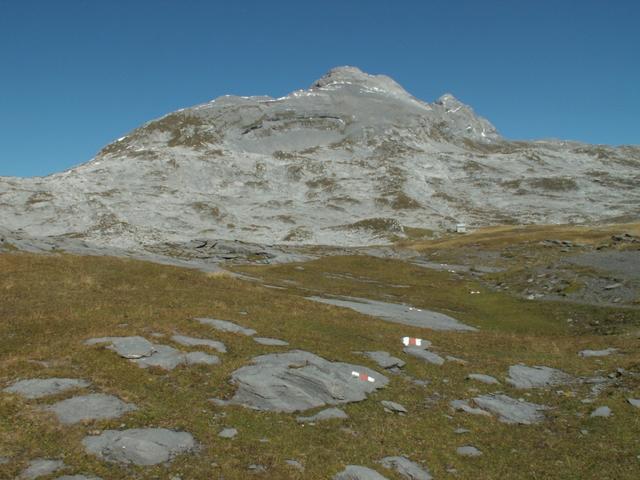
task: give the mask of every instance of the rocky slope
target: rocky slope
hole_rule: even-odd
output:
[[[640,211],[640,146],[612,147],[557,141],[516,142],[503,139],[489,122],[447,93],[431,105],[413,97],[389,77],[368,75],[352,66],[332,70],[306,90],[299,90],[281,98],[227,96],[170,114],[146,124],[104,148],[93,160],[76,168],[43,178],[0,178],[0,229],[34,237],[73,237],[95,245],[144,250],[163,242],[181,242],[205,238],[234,239],[260,243],[291,243],[357,245],[386,242],[392,236],[402,236],[406,226],[443,230],[460,221],[473,226],[502,223],[543,223],[590,222],[616,218],[638,218]]]

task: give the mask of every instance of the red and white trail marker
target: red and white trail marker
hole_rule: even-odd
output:
[[[356,371],[352,371],[352,376],[357,377],[359,380],[363,381],[367,381],[372,383],[376,380],[365,373],[361,373]]]
[[[405,346],[421,346],[423,341],[423,340],[419,338],[407,337],[403,337],[402,342]]]

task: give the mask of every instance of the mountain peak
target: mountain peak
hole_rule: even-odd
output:
[[[358,68],[353,66],[340,66],[332,69],[312,84],[311,89],[334,89],[354,85],[374,92],[405,96],[410,96],[408,92],[392,79],[385,75],[372,75],[364,72]]]

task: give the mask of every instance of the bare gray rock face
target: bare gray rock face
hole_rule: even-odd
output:
[[[238,430],[234,428],[226,428],[222,430],[222,431],[218,433],[218,437],[227,439],[231,439],[238,435]]]
[[[85,341],[85,345],[93,345],[105,343],[111,344],[107,348],[114,351],[124,358],[131,359],[139,359],[144,357],[148,357],[154,354],[155,350],[154,345],[143,337],[135,336],[129,337],[107,337],[95,338]]]
[[[227,351],[226,346],[222,342],[214,340],[197,338],[181,335],[174,335],[170,338],[175,342],[185,346],[206,346],[211,348],[221,353],[226,353]]]
[[[5,392],[18,394],[28,399],[38,399],[47,396],[58,394],[72,389],[87,388],[91,383],[81,379],[61,378],[47,378],[45,379],[29,379],[17,381],[3,390]]]
[[[498,416],[499,420],[504,423],[515,424],[522,424],[526,425],[539,423],[545,419],[543,412],[550,407],[529,402],[517,400],[502,394],[490,394],[475,397],[474,401],[477,406]]]
[[[142,466],[148,466],[171,461],[177,455],[194,451],[197,447],[197,443],[191,434],[184,432],[178,432],[162,428],[147,428],[149,429],[107,430],[96,436],[86,436],[82,442],[87,452],[107,461],[125,464],[132,464]]]
[[[138,408],[134,405],[125,403],[115,396],[103,394],[91,394],[87,395],[74,397],[56,403],[46,408],[46,410],[53,412],[61,423],[66,424],[72,424],[87,420],[91,420],[110,419],[119,417],[126,413],[134,411]]]
[[[182,364],[192,365],[197,364],[214,365],[220,362],[217,356],[208,354],[204,352],[183,352],[166,345],[153,344],[142,337],[101,337],[103,338],[90,339],[85,342],[86,345],[92,345],[106,343],[112,343],[107,348],[116,352],[121,356],[128,359],[142,368],[155,367],[167,370],[171,370]]]
[[[402,405],[396,402],[385,400],[384,399],[381,403],[385,409],[391,412],[403,414],[407,414],[408,410]]]
[[[349,418],[347,414],[342,410],[334,407],[325,409],[312,416],[300,416],[296,417],[296,421],[300,423],[314,423],[316,422],[334,419],[345,419]]]
[[[332,477],[333,480],[389,480],[377,472],[367,467],[360,466],[356,465],[348,465],[343,471],[337,474]]]
[[[225,332],[232,333],[236,333],[248,336],[252,336],[257,333],[255,330],[244,327],[230,321],[207,318],[195,318],[195,320],[202,324],[210,326],[220,331]]]
[[[328,298],[315,296],[311,296],[306,299],[337,306],[349,308],[363,314],[377,317],[390,322],[416,327],[426,328],[434,330],[445,331],[476,331],[476,328],[464,324],[450,316],[437,312],[424,310],[401,304],[396,304],[356,297],[350,297]]]
[[[253,340],[257,343],[262,345],[273,346],[287,346],[290,344],[287,342],[279,339],[263,337],[253,337]]]
[[[619,351],[615,348],[609,348],[601,350],[583,350],[579,352],[580,356],[585,358],[600,357],[608,356]]]
[[[444,364],[445,360],[437,354],[428,350],[418,347],[409,346],[411,347],[406,347],[402,350],[407,354],[422,360],[427,363],[440,366]]]
[[[35,479],[42,476],[46,476],[67,467],[62,460],[41,459],[43,458],[30,461],[27,468],[22,472],[20,478],[29,479]]]
[[[456,453],[461,456],[468,457],[478,457],[482,455],[482,453],[480,450],[473,446],[468,445],[466,446],[459,447],[456,449]]]
[[[251,365],[240,368],[233,373],[231,381],[239,387],[229,403],[242,405],[259,410],[286,412],[301,411],[326,405],[335,405],[364,400],[368,394],[387,385],[388,379],[384,376],[365,367],[341,362],[331,362],[309,352],[294,350],[286,353],[262,355],[254,358]]]
[[[531,367],[520,364],[509,367],[509,376],[505,381],[516,388],[525,389],[550,387],[569,383],[573,380],[571,376],[559,370],[544,366],[535,366]]]
[[[495,385],[500,383],[495,377],[488,375],[484,374],[480,374],[472,373],[467,376],[468,379],[478,381],[482,383]]]
[[[427,469],[403,456],[389,456],[380,460],[380,463],[386,468],[394,470],[402,477],[411,480],[432,480],[432,477]]]
[[[406,364],[404,361],[396,357],[392,356],[386,351],[370,351],[362,353],[369,358],[374,361],[382,368],[386,369],[390,369],[395,367],[400,368],[404,367]]]

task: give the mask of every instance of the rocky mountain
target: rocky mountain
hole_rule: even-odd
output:
[[[448,93],[431,104],[415,98],[389,77],[367,74],[351,66],[333,69],[309,87],[280,98],[223,96],[208,103],[176,111],[144,125],[103,148],[92,161],[67,171],[42,178],[0,178],[0,229],[37,237],[77,238],[94,245],[143,250],[157,244],[202,239],[231,239],[270,244],[311,244],[356,245],[382,243],[402,235],[406,226],[442,230],[460,221],[472,226],[508,223],[548,223],[587,222],[640,217],[640,146],[610,147],[560,141],[511,141],[501,137],[494,126]]]

